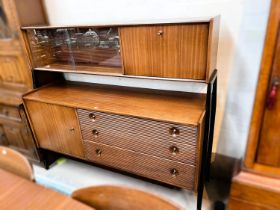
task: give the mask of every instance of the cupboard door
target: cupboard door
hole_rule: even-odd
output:
[[[280,107],[280,86],[279,88],[280,80],[280,35],[278,32],[278,39],[275,51],[270,84],[269,91],[267,95],[266,108],[264,115],[263,124],[261,129],[259,146],[257,156],[257,162],[263,164],[278,167],[280,167]]]
[[[49,104],[33,101],[25,101],[26,105],[30,118],[31,122],[39,147],[62,153],[73,156],[84,157],[82,141],[81,135],[75,109],[67,107]]]
[[[126,75],[146,76],[190,79],[205,80],[206,76],[208,39],[209,30],[209,26],[206,22],[199,24],[171,25],[145,26],[136,26],[122,27],[120,28],[121,48],[124,70]]]
[[[23,72],[22,65],[24,66],[24,63],[22,63],[20,58],[16,56],[1,56],[0,54],[0,81],[3,83],[21,83],[19,84],[25,83],[26,80],[25,77],[21,72]]]

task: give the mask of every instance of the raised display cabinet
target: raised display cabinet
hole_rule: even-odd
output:
[[[208,82],[211,75],[216,65],[217,43],[218,39],[219,17],[206,19],[194,20],[182,23],[170,23],[138,25],[91,26],[63,27],[46,26],[38,27],[23,27],[31,55],[31,59],[34,70],[40,70],[61,71],[121,76],[140,77],[154,77],[174,79],[185,79]]]
[[[82,28],[77,27],[75,28],[39,29],[27,30],[28,41],[30,44],[32,59],[34,68],[59,70],[63,69],[65,70],[100,73],[122,74],[122,68],[120,56],[120,44],[118,30],[116,27],[97,28],[92,27]]]
[[[61,27],[51,26],[23,27],[23,33],[32,68],[34,90],[23,96],[24,104],[37,146],[45,153],[53,152],[114,169],[126,173],[158,182],[190,190],[198,193],[198,201],[197,208],[201,209],[202,196],[205,181],[209,174],[212,146],[216,101],[217,78],[216,61],[219,21],[219,17],[178,22],[126,25],[73,26]],[[84,77],[88,75],[92,78],[102,77],[111,81],[117,78],[132,81],[169,82],[178,83],[199,87],[200,91],[192,92],[166,89],[162,90],[129,86],[125,84],[118,86],[114,84],[92,84],[67,80],[68,76],[74,74]]]

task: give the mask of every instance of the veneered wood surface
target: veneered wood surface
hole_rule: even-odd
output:
[[[29,180],[33,180],[33,171],[31,166],[27,159],[21,154],[16,151],[11,149],[7,147],[0,146],[0,168],[22,177]]]
[[[124,70],[126,75],[146,76],[159,77],[178,78],[204,80],[206,79],[207,58],[209,27],[209,23],[196,23],[194,24],[184,24],[144,26],[137,26],[121,27],[120,29],[121,47]],[[163,35],[157,35],[161,31]]]
[[[207,60],[206,79],[207,82],[209,82],[211,75],[213,72],[217,67],[217,62],[218,46],[219,38],[220,20],[220,16],[216,16],[210,20],[209,29],[208,45]]]
[[[13,0],[15,3],[17,11],[17,16],[19,21],[19,25],[22,26],[38,25],[42,25],[48,23],[48,21],[47,17],[45,13],[45,9],[43,0]]]
[[[245,202],[247,201],[231,198],[230,198],[228,202],[228,210],[260,210],[278,210],[277,208],[273,208],[266,206],[250,202]]]
[[[196,178],[198,178],[194,176],[197,168],[191,165],[156,157],[156,156],[139,153],[121,148],[106,145],[89,141],[84,141],[85,152],[86,154],[86,158],[90,161],[118,169],[141,176],[156,180],[158,181],[190,190],[196,191],[194,184]],[[177,176],[173,176],[170,172],[174,169],[178,171]],[[98,154],[100,150],[101,154]]]
[[[84,140],[92,141],[97,143],[101,143],[126,149],[133,150],[133,151],[177,161],[194,165],[196,165],[196,148],[202,139],[198,139],[198,135],[197,132],[198,128],[193,126],[185,126],[137,118],[119,115],[83,110],[78,109],[78,114],[80,122],[83,139]],[[173,137],[170,133],[170,129],[175,128],[180,132],[177,136]],[[89,117],[90,114],[94,114],[96,118],[93,122]],[[176,147],[178,151],[174,154],[170,148],[172,147]],[[91,132],[95,129],[99,134],[96,136]]]
[[[0,103],[3,104],[13,105],[13,108],[8,108],[6,107],[4,112],[0,114],[0,124],[3,128],[6,141],[8,146],[15,149],[25,155],[30,159],[34,160],[38,160],[38,156],[32,135],[28,127],[28,122],[23,115],[23,120],[19,123],[20,119],[18,115],[19,110],[17,110],[18,105],[22,103],[22,95],[32,88],[32,81],[31,70],[27,59],[27,55],[24,44],[24,41],[20,31],[20,25],[43,24],[47,22],[43,10],[43,4],[41,0],[1,0],[5,14],[6,14],[11,35],[8,39],[0,39]]]
[[[38,101],[72,107],[112,113],[139,117],[182,124],[193,125],[197,125],[201,117],[205,111],[205,94],[197,94],[181,93],[161,91],[145,90],[121,87],[113,86],[92,85],[79,83],[67,83],[65,84],[60,84],[44,87],[24,96],[24,100]]]
[[[69,65],[61,63],[49,63],[51,64],[40,66],[42,67],[35,68],[35,70],[44,70],[62,72],[64,72],[89,73],[105,75],[122,75],[123,71],[122,68],[116,67],[112,67],[96,66],[92,66],[84,64],[78,64],[73,67],[72,67]]]
[[[238,175],[233,178],[232,186],[231,187],[230,198],[234,200],[235,199],[240,200],[244,202],[248,202],[257,206],[265,206],[269,209],[280,209],[280,180],[278,179],[254,174],[242,171]],[[235,205],[234,203],[229,203],[230,210],[234,210],[238,209]],[[239,204],[241,208],[240,209],[245,209],[246,206]]]
[[[0,169],[0,209],[5,209],[20,210],[24,209],[35,210],[50,210],[48,209],[57,210],[92,210],[94,209],[73,199],[57,192],[51,190],[20,177],[4,170]]]
[[[263,172],[266,172],[266,170],[261,170],[265,168],[255,168],[255,164],[258,157],[258,148],[262,127],[263,118],[266,107],[266,99],[269,87],[271,72],[274,61],[275,50],[277,45],[277,39],[279,30],[280,10],[280,2],[277,0],[273,0],[271,3],[270,17],[269,18],[265,42],[262,58],[261,67],[258,82],[255,99],[253,112],[251,120],[251,124],[249,132],[248,142],[246,152],[244,163],[246,167],[252,169]],[[273,170],[269,170],[268,173],[273,174]],[[279,144],[274,146],[279,149]],[[273,156],[272,151],[269,155]],[[275,157],[279,155],[278,151]],[[262,134],[265,135],[265,133]],[[268,164],[271,165],[271,163]]]
[[[274,104],[273,108],[269,109],[266,108],[265,111],[260,134],[259,146],[257,154],[257,162],[262,164],[271,166],[280,167],[280,92],[278,87],[275,104]],[[280,81],[280,33],[278,33],[277,41],[275,47],[275,53],[273,62],[270,83],[271,85],[273,78],[277,77]]]
[[[62,153],[77,157],[83,158],[84,154],[81,135],[78,121],[76,115],[75,109],[67,107],[61,106],[38,102],[32,101],[25,101],[25,103],[33,129],[35,133],[36,139],[40,147]]]
[[[149,193],[135,189],[125,188],[126,187],[108,186],[100,186],[96,187],[91,187],[79,189],[73,192],[72,197],[77,200],[95,208],[99,210],[142,210],[146,209],[157,210],[178,210],[182,209],[167,201],[159,197]]]

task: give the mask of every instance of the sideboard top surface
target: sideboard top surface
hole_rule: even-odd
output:
[[[40,88],[24,96],[24,100],[31,100],[77,108],[92,110],[139,117],[163,121],[196,126],[199,122],[205,111],[205,94],[200,94],[184,93],[160,91],[154,91],[142,89],[134,89],[114,86],[96,85],[71,82],[60,84],[54,84]]]
[[[96,23],[84,25],[42,25],[26,26],[22,27],[23,30],[34,29],[54,29],[59,28],[80,27],[90,27],[88,26],[95,27],[100,27],[117,26],[121,27],[122,26],[130,26],[149,25],[168,24],[183,24],[202,23],[208,23],[214,18],[220,17],[218,16],[214,16],[212,17],[203,17],[183,18],[170,19],[152,20],[142,20],[125,22],[107,23]]]

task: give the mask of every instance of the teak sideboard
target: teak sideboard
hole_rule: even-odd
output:
[[[23,96],[24,107],[35,138],[36,146],[44,158],[44,162],[48,167],[47,154],[53,152],[115,169],[170,185],[198,192],[198,209],[201,209],[201,204],[204,182],[209,173],[209,168],[212,148],[213,130],[215,115],[217,79],[216,63],[219,26],[219,17],[184,22],[124,25],[79,26],[56,27],[52,26],[22,27],[24,38],[32,67],[33,84],[34,89]],[[195,92],[187,92],[134,87],[86,83],[66,80],[65,76],[69,73],[144,80],[167,81],[190,83],[194,85],[201,84],[205,87],[206,91],[201,93]]]

